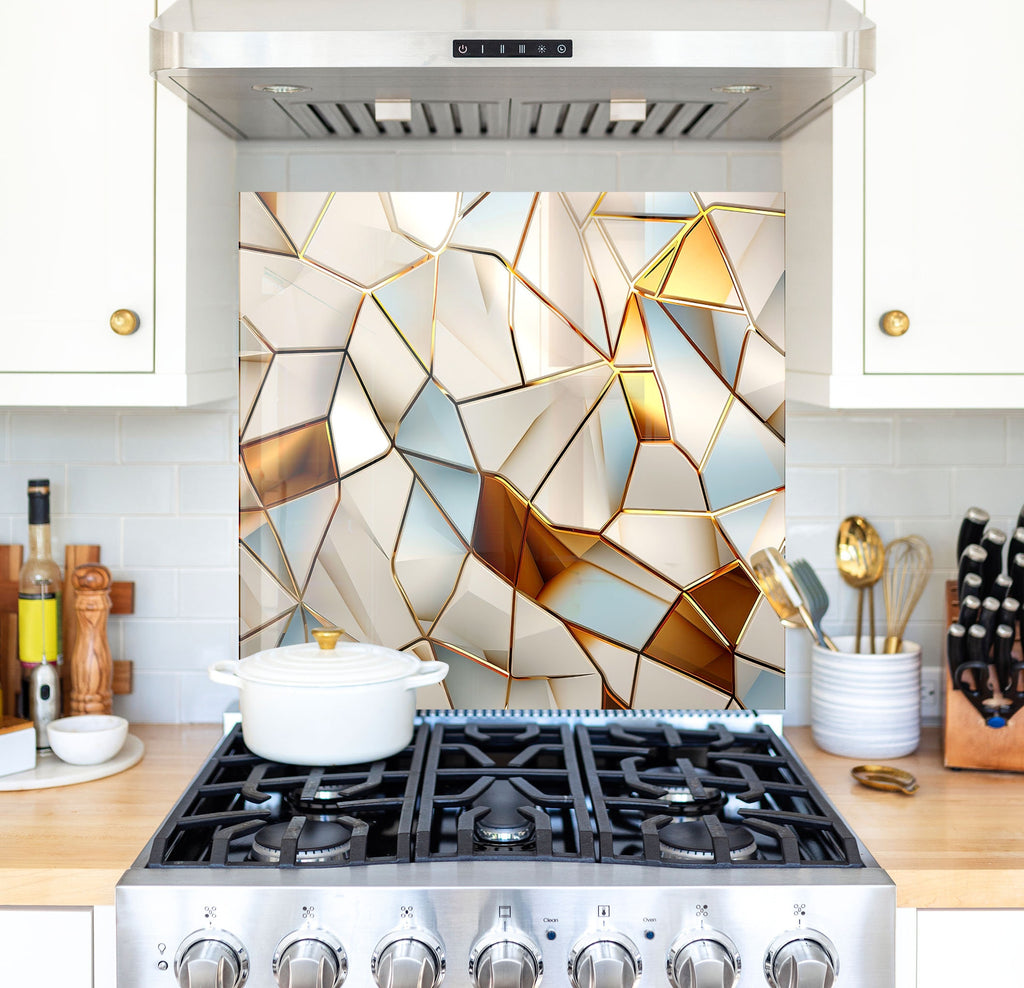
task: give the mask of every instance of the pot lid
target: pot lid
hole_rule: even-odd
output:
[[[361,686],[402,680],[416,672],[421,663],[415,656],[382,646],[364,643],[335,643],[340,631],[326,629],[329,633],[317,639],[328,643],[303,643],[265,650],[241,660],[236,673],[243,680],[268,684],[309,687]]]

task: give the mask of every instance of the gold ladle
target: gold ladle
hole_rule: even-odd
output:
[[[869,606],[869,652],[875,653],[875,625],[873,587],[883,575],[885,556],[884,545],[878,532],[866,519],[860,516],[850,516],[841,521],[836,544],[836,559],[839,572],[846,583],[859,591],[857,613],[855,652],[860,652],[860,648],[863,620],[863,605],[866,592]]]

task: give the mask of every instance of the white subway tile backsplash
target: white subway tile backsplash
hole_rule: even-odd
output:
[[[140,414],[122,417],[121,426],[121,453],[124,462],[169,463],[223,462],[230,459],[237,441],[237,432],[232,432],[229,416],[222,413],[184,411],[169,413]]]
[[[226,614],[238,615],[238,569],[212,570],[181,569],[178,575],[180,591],[180,615],[185,619],[200,618],[220,618]]]
[[[893,461],[893,424],[889,416],[851,416],[838,413],[828,415],[810,414],[794,414],[791,409],[787,419],[787,465],[891,465]]]
[[[863,515],[874,522],[876,518],[889,518],[949,516],[951,511],[949,469],[930,468],[912,469],[905,468],[871,469],[855,467],[844,470],[844,509],[846,513]]]
[[[114,462],[116,450],[116,416],[112,414],[91,412],[75,409],[56,412],[11,412],[10,460],[37,463],[68,462],[83,463]]]
[[[101,549],[101,559],[106,565],[119,566],[121,559],[121,519],[98,516],[59,516],[52,512],[52,537],[51,542],[54,558],[63,567],[65,546],[71,544],[99,545]],[[23,511],[13,518],[12,531],[12,542],[27,545],[27,520]]]
[[[952,471],[952,507],[958,519],[969,506],[976,505],[986,509],[992,517],[992,525],[1011,533],[1024,500],[1024,468],[1019,460],[1014,460],[1007,466],[999,468],[989,467],[980,467],[972,469],[957,468]]]
[[[233,464],[202,466],[182,466],[179,471],[180,496],[179,505],[182,514],[224,514],[226,505],[234,507],[237,501],[238,481],[238,466]]]
[[[837,470],[817,470],[794,468],[786,470],[786,500],[787,514],[805,517],[834,517],[839,511],[839,474]]]
[[[181,723],[181,680],[179,675],[173,672],[152,671],[136,669],[133,675],[133,690],[131,694],[113,697],[113,713],[124,717],[133,723]]]
[[[96,466],[73,465],[68,468],[66,511],[70,514],[129,515],[146,514],[168,514],[174,511],[177,498],[177,468],[171,465],[137,466],[121,464]]]
[[[178,572],[173,568],[159,569],[155,568],[143,569],[133,569],[129,568],[113,572],[114,579],[134,582],[135,588],[133,618],[174,618],[180,614],[178,586]],[[216,616],[225,617],[229,612],[225,612]]]
[[[133,661],[135,668],[150,671],[186,670],[205,671],[211,663],[238,657],[237,620],[229,621],[143,620],[132,618],[124,621],[124,657]]]
[[[1001,417],[990,415],[969,415],[962,413],[934,413],[926,416],[906,415],[901,417],[898,434],[898,458],[901,465],[984,465],[1001,464],[1006,461],[1006,423]]]
[[[65,496],[65,480],[66,468],[64,464],[55,462],[39,463],[14,462],[0,465],[0,514],[27,517],[27,483],[29,479],[49,478],[51,493],[51,513],[56,514],[64,512]]]
[[[235,564],[237,548],[237,524],[234,518],[133,518],[124,519],[124,549],[123,562],[125,566],[212,567],[224,568]]]
[[[199,723],[220,722],[223,714],[230,704],[238,702],[238,690],[212,682],[206,674],[186,672],[180,674],[182,722],[189,723]]]

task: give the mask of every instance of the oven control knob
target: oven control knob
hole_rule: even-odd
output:
[[[338,988],[344,981],[347,975],[347,956],[341,944],[329,932],[317,930],[308,930],[294,933],[282,940],[274,954],[272,970],[279,988]]]
[[[817,931],[808,929],[786,933],[777,937],[768,950],[765,957],[765,973],[772,988],[832,988],[838,974],[838,959],[835,948],[829,939]]]
[[[636,947],[626,936],[602,933],[585,939],[574,945],[569,957],[569,975],[574,988],[633,988],[641,974],[641,957]]]
[[[535,988],[543,972],[543,964],[539,950],[523,936],[481,940],[473,949],[470,958],[470,973],[477,988]]]
[[[699,937],[687,933],[679,937],[670,950],[668,960],[668,974],[674,988],[733,988],[738,979],[741,965],[735,945],[725,936],[716,932],[702,931]]]
[[[185,939],[178,948],[175,960],[175,974],[180,988],[239,988],[246,980],[249,970],[248,956],[243,945],[232,935],[224,931],[210,929],[195,932]]]
[[[396,933],[384,938],[378,945],[371,959],[371,971],[379,988],[435,988],[443,978],[445,967],[443,947],[438,939],[428,932],[420,930],[410,930]]]

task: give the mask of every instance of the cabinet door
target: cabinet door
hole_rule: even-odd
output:
[[[11,372],[153,371],[154,356],[153,319],[153,246],[154,84],[148,74],[147,27],[153,16],[153,0],[59,0],[55,3],[20,3],[13,6],[0,33],[0,59],[6,80],[18,91],[6,102],[4,139],[0,148],[0,174],[6,194],[0,253],[3,289],[0,305],[0,370]],[[130,336],[119,336],[110,329],[110,315],[121,308],[138,313],[140,328]]]
[[[0,908],[0,956],[3,965],[0,979],[4,985],[23,985],[35,988],[93,988],[93,933],[91,908]]]
[[[1018,947],[1024,934],[1024,910],[991,910],[969,909],[933,910],[918,910],[917,953],[917,988],[943,988],[956,986],[989,984],[993,985],[1020,986],[1024,981],[1018,957]]]
[[[1015,298],[1024,268],[1024,192],[1017,189],[1024,146],[1024,112],[1017,97],[1020,36],[1024,33],[1024,5],[985,0],[966,5],[955,0],[866,0],[866,13],[877,23],[877,74],[865,86],[865,305],[864,370],[870,374],[1024,374],[1024,346],[1020,345],[1019,308]],[[878,326],[882,314],[895,308],[910,315],[910,329],[901,337],[886,336]]]

